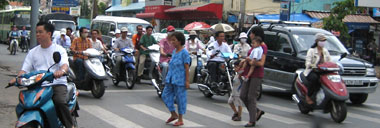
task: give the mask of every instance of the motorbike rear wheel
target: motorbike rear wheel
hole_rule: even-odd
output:
[[[331,101],[331,108],[332,106],[330,114],[332,118],[335,122],[340,123],[344,121],[347,115],[347,107],[345,102],[343,101]]]
[[[136,74],[137,76],[136,71],[137,70],[131,69],[127,70],[126,71],[126,85],[128,89],[133,89],[135,82],[134,82],[136,78]]]
[[[104,81],[102,80],[93,80],[93,85],[91,89],[91,91],[92,95],[96,98],[100,98],[104,95],[105,91]]]
[[[30,122],[19,128],[41,128],[40,124],[34,121],[33,121],[31,122]]]

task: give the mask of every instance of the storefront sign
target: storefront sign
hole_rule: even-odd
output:
[[[368,23],[345,23],[347,26],[349,30],[354,30],[358,29],[365,30],[369,30],[370,26]]]
[[[61,13],[70,14],[70,7],[51,7],[51,12],[54,13]]]
[[[79,6],[77,7],[70,7],[70,15],[77,16],[81,15],[80,14],[80,7]]]
[[[167,9],[172,8],[175,6],[160,5],[156,6],[145,6],[145,13],[161,12],[163,12]]]
[[[282,0],[280,6],[280,20],[284,21],[288,21],[290,18],[290,2],[287,0]]]
[[[79,0],[52,0],[52,6],[67,7],[74,7],[79,6]]]
[[[380,17],[380,8],[373,8],[373,17]]]

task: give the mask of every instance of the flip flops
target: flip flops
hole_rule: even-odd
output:
[[[182,122],[176,122],[172,125],[175,126],[181,126],[185,124]]]
[[[175,120],[177,120],[177,118],[173,118],[171,117],[165,122],[168,123],[169,123]]]

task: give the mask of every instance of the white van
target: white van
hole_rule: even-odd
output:
[[[123,27],[129,28],[128,29],[128,34],[130,38],[133,34],[137,33],[136,28],[136,26],[141,25],[142,25],[144,29],[146,27],[152,24],[144,20],[137,18],[132,17],[128,17],[108,16],[97,16],[96,18],[92,20],[91,25],[91,30],[96,29],[100,30],[100,31],[102,34],[102,38],[105,44],[109,45],[111,41],[113,36],[110,33],[110,31],[114,31],[114,33],[116,29],[120,29],[119,30]]]

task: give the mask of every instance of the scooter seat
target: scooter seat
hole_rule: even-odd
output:
[[[301,73],[300,74],[301,80],[304,85],[309,85],[310,82],[309,82],[303,72]]]
[[[74,87],[75,87],[74,83],[69,82],[67,85],[67,90],[68,94],[67,92],[66,99],[68,103],[71,99],[72,99],[75,94],[74,93]]]

